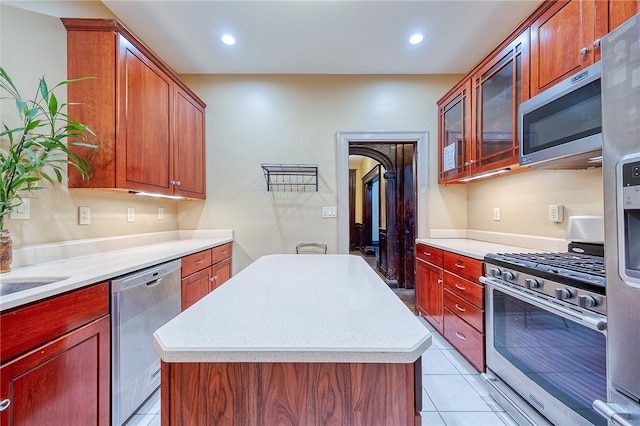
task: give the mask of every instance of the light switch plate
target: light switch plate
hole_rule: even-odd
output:
[[[164,219],[164,208],[162,207],[158,207],[157,216],[159,221]]]
[[[329,207],[323,207],[322,217],[325,218],[333,218],[337,217],[337,207],[333,206]]]

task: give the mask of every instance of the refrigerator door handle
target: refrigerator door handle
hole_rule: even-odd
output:
[[[630,418],[630,413],[625,412],[624,408],[617,404],[613,404],[600,400],[595,400],[592,405],[595,411],[615,425],[624,426],[633,426],[633,424],[628,421]]]

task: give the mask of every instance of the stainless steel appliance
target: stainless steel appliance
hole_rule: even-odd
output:
[[[121,426],[160,385],[160,359],[153,345],[152,333],[181,312],[181,260],[175,260],[111,280],[112,353],[112,425]]]
[[[608,398],[596,402],[594,406],[608,420],[610,425],[640,425],[640,14],[631,19],[602,39],[602,65],[604,157],[603,170],[604,184],[605,230],[605,256],[607,272],[607,288],[609,328],[608,333]]]
[[[607,299],[605,295],[605,276],[602,244],[572,243],[565,253],[522,253],[488,254],[485,258],[485,275],[479,279],[486,284],[486,359],[487,369],[484,377],[491,386],[494,395],[520,424],[591,425],[607,425],[592,407],[594,401],[606,395],[606,379]]]
[[[520,105],[519,125],[520,133],[520,165],[536,168],[577,169],[601,166],[602,134],[600,62],[598,62],[528,100]]]

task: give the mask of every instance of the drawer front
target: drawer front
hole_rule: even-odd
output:
[[[212,249],[208,249],[183,257],[181,260],[181,274],[183,278],[193,273],[208,267],[212,264]]]
[[[484,333],[484,311],[473,305],[467,301],[459,297],[447,290],[444,290],[444,306],[463,319],[477,330]]]
[[[484,335],[476,330],[445,307],[444,312],[444,334],[447,339],[474,367],[479,372],[483,372],[485,365],[485,352]]]
[[[0,320],[2,328],[1,362],[39,346],[48,341],[63,335],[109,313],[109,285],[106,281],[99,284],[89,286],[2,313]]]
[[[416,256],[420,259],[424,260],[437,266],[442,267],[443,263],[443,250],[430,246],[422,244],[416,244]]]
[[[470,302],[481,309],[484,309],[484,287],[482,284],[478,284],[462,278],[449,272],[444,272],[444,288],[447,289],[458,296]]]
[[[216,263],[223,260],[231,258],[232,252],[232,243],[227,243],[220,246],[214,247],[212,250],[213,255],[212,263]]]
[[[454,253],[445,251],[444,254],[444,268],[449,271],[460,276],[468,279],[474,282],[478,282],[479,278],[482,274],[482,261],[474,259]]]

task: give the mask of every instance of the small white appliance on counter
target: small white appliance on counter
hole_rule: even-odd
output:
[[[604,155],[603,165],[605,221],[605,254],[607,286],[608,318],[607,376],[608,392],[607,401],[601,400],[594,402],[594,408],[612,425],[640,425],[640,13],[602,39],[602,75]]]

